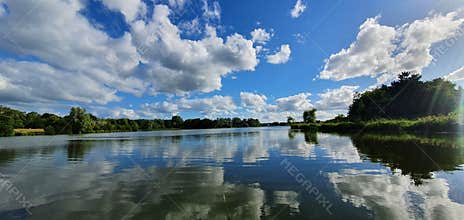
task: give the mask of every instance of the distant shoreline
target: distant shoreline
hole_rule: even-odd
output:
[[[176,114],[170,119],[135,119],[121,118],[117,119],[105,118],[99,118],[87,112],[85,108],[76,107],[72,107],[69,114],[65,116],[60,116],[48,113],[41,114],[34,112],[28,113],[6,107],[0,105],[0,136],[18,136],[39,135],[43,134],[47,135],[66,134],[84,134],[93,133],[126,132],[164,130],[187,129],[203,129],[226,128],[257,127],[264,125],[257,119],[251,118],[218,118],[214,119],[202,118],[184,119]]]

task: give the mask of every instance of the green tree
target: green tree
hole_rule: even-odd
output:
[[[236,127],[234,128],[240,127],[244,127],[244,124],[240,118],[235,117],[235,118],[232,119],[232,127]]]
[[[10,118],[12,124],[9,124],[14,128],[24,128],[24,123],[26,116],[25,118],[25,113],[20,111],[16,110],[6,107],[0,106],[0,115],[2,115]]]
[[[230,118],[218,118],[215,122],[216,125],[214,126],[217,128],[230,128],[232,126],[232,122]]]
[[[412,119],[420,117],[435,115],[446,115],[456,111],[460,105],[460,98],[463,91],[454,84],[443,79],[437,79],[430,81],[423,82],[420,75],[410,72],[403,72],[398,76],[398,80],[394,81],[389,85],[384,85],[371,91],[367,91],[361,94],[356,94],[354,98],[353,103],[349,108],[348,118],[352,121],[365,121],[383,118],[392,118],[396,119],[403,118]]]
[[[77,134],[88,133],[93,132],[93,129],[95,125],[95,121],[92,118],[90,114],[87,114],[85,109],[84,108],[76,107],[72,107],[68,116],[67,117],[68,123],[70,124],[72,131],[73,134]]]
[[[52,126],[50,125],[46,127],[45,128],[44,130],[46,135],[55,135],[56,133],[55,128]]]
[[[248,120],[247,118],[247,123],[249,127],[257,127],[261,126],[261,124],[259,120],[257,119],[249,118]]]
[[[303,115],[303,119],[305,123],[315,123],[316,121],[316,111],[318,110],[314,109],[310,109],[312,110],[304,111]]]
[[[26,119],[25,126],[28,128],[44,128],[45,124],[44,120],[42,120],[41,115],[35,112],[31,112],[26,114]]]
[[[171,120],[172,122],[172,127],[175,128],[182,128],[184,121],[181,116],[173,116]]]
[[[14,120],[10,117],[2,115],[0,115],[0,136],[10,136],[14,135],[14,127],[13,129]]]
[[[289,116],[287,118],[287,122],[288,124],[292,124],[295,123],[295,119],[293,117]]]
[[[130,123],[131,131],[137,131],[139,130],[139,126],[137,122],[138,121],[132,120],[130,120]]]

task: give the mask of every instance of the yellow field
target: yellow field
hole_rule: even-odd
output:
[[[19,133],[24,135],[33,134],[41,134],[45,133],[44,129],[14,129],[15,134],[16,133]]]

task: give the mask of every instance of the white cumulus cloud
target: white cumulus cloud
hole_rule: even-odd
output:
[[[264,95],[257,94],[246,92],[241,92],[240,95],[241,101],[243,106],[248,107],[253,107],[260,108],[265,106],[266,104],[267,97]]]
[[[113,118],[123,118],[136,119],[140,118],[140,116],[134,109],[130,109],[126,108],[116,107],[117,108],[112,108],[108,111],[110,111],[110,117]]]
[[[207,98],[199,98],[193,99],[181,98],[177,100],[170,102],[165,101],[163,102],[158,102],[145,106],[145,111],[155,113],[153,114],[161,113],[166,114],[175,115],[181,112],[191,111],[199,112],[204,116],[212,118],[219,116],[233,114],[237,107],[231,96],[224,96],[217,95]]]
[[[221,8],[219,2],[215,1],[214,0],[212,5],[209,5],[208,0],[203,0],[203,16],[208,19],[220,19],[221,17]]]
[[[132,44],[132,36],[127,33],[120,38],[114,39],[93,27],[79,12],[84,6],[78,1],[67,1],[51,0],[37,1],[27,0],[21,1],[5,0],[4,3],[8,6],[9,14],[0,19],[0,32],[5,34],[3,39],[0,43],[0,50],[19,56],[27,56],[36,58],[48,65],[45,72],[54,73],[56,77],[51,77],[47,74],[38,74],[46,68],[32,69],[32,73],[22,71],[22,69],[34,65],[44,67],[32,61],[28,65],[22,62],[16,65],[9,61],[3,65],[8,65],[11,71],[23,76],[22,86],[30,88],[40,88],[44,91],[54,90],[53,85],[66,84],[71,80],[77,85],[82,84],[78,80],[82,78],[92,79],[91,87],[98,87],[102,90],[108,89],[114,97],[114,90],[140,95],[144,92],[145,82],[131,74],[137,66],[139,58],[136,49]],[[71,91],[71,89],[82,90],[82,88],[71,86],[64,89],[73,96],[61,96],[69,101],[82,100],[92,100],[103,103],[118,100],[114,98],[106,99],[111,95],[103,95],[98,92],[91,97],[91,92],[79,98],[75,95],[86,93],[82,91]],[[29,98],[33,101],[35,96],[42,92],[33,90],[29,96],[19,97],[20,93],[15,96],[18,100]],[[2,76],[9,82],[17,81],[19,76],[7,74]],[[38,73],[33,77],[37,80],[27,80],[27,74]],[[50,99],[55,99],[56,95],[49,93]],[[11,92],[3,90],[1,96]],[[38,84],[46,81],[50,83]],[[16,85],[10,85],[11,89]],[[36,97],[40,99],[44,97]]]
[[[307,6],[304,4],[302,0],[297,0],[297,1],[294,6],[292,10],[291,11],[291,15],[293,18],[297,18],[301,16],[304,12],[305,11]]]
[[[289,59],[291,54],[291,50],[289,45],[287,44],[285,44],[281,46],[280,51],[277,52],[277,53],[270,55],[267,56],[267,62],[273,64],[283,64],[287,62],[288,62]]]
[[[459,10],[445,14],[435,14],[421,20],[417,20],[397,27],[392,27],[379,24],[380,17],[370,18],[365,21],[361,26],[356,41],[351,44],[349,48],[343,49],[339,52],[330,56],[326,61],[323,71],[320,74],[320,78],[325,79],[341,80],[363,76],[369,76],[377,79],[379,84],[384,83],[395,78],[398,73],[402,71],[414,71],[419,72],[430,64],[433,58],[430,52],[432,46],[445,40],[456,36],[464,23],[464,14]]]
[[[230,73],[240,71],[253,71],[259,62],[252,41],[237,33],[222,37],[217,37],[215,27],[206,25],[205,37],[194,40],[181,38],[181,29],[171,22],[169,16],[171,12],[166,5],[155,5],[153,17],[141,19],[145,14],[146,6],[144,2],[139,0],[124,1],[118,0],[102,0],[110,10],[119,11],[125,16],[130,29],[120,37],[113,38],[103,31],[96,28],[81,12],[86,6],[84,1],[71,1],[49,0],[38,1],[28,0],[19,1],[9,0],[2,0],[8,9],[8,14],[4,14],[0,20],[0,32],[5,33],[0,44],[0,51],[19,57],[30,57],[34,59],[26,62],[15,60],[2,61],[2,72],[0,80],[0,97],[8,97],[9,102],[20,102],[36,100],[89,102],[102,103],[120,101],[119,93],[128,93],[139,96],[146,94],[156,94],[162,92],[172,94],[183,94],[195,92],[209,92],[221,89],[223,77]],[[209,16],[220,16],[220,6],[215,1],[211,6],[207,6]],[[42,93],[42,91],[54,91],[62,85],[68,85],[71,78],[76,86],[67,86],[62,94]],[[198,22],[193,21],[191,27],[198,27]],[[20,88],[28,88],[21,92],[13,92]],[[180,5],[186,2],[177,0],[175,4]],[[88,92],[82,91],[82,88],[88,88]],[[28,68],[29,72],[23,70]]]
[[[271,39],[272,35],[272,33],[267,32],[265,29],[259,28],[257,29],[256,29],[251,32],[252,40],[253,42],[261,44],[265,44]]]
[[[41,103],[64,101],[105,104],[114,101],[119,101],[120,99],[116,94],[116,90],[103,86],[96,80],[84,74],[73,72],[60,71],[46,64],[23,61],[19,62],[12,60],[4,60],[0,62],[0,99],[3,102],[43,102]]]
[[[349,48],[343,49],[338,53],[331,55],[329,59],[326,62],[324,69],[320,74],[320,78],[325,79],[329,79],[340,80],[368,75],[369,76],[376,76],[377,74],[385,72],[394,65],[394,59],[392,58],[392,54],[395,49],[394,40],[396,36],[396,31],[393,27],[383,26],[378,23],[379,17],[367,19],[360,27],[360,31],[355,42],[351,44]]]
[[[152,84],[155,92],[165,92],[179,94],[183,94],[194,91],[205,92],[209,92],[220,89],[222,85],[221,79],[229,73],[237,71],[253,71],[258,64],[258,60],[256,56],[256,51],[251,40],[247,40],[241,34],[233,34],[224,39],[217,37],[216,32],[214,27],[207,26],[207,37],[200,40],[190,40],[182,39],[178,27],[171,23],[169,17],[170,11],[167,6],[160,5],[155,6],[153,18],[151,22],[147,24],[142,21],[137,21],[133,26],[133,33],[135,42],[143,52],[142,56],[146,66],[144,74],[144,78]]]
[[[334,89],[328,89],[325,93],[319,94],[319,95],[321,99],[317,102],[316,101],[316,106],[318,110],[347,110],[350,105],[352,104],[354,95],[356,90],[360,87],[358,86],[341,86],[340,88]]]
[[[146,5],[140,0],[102,0],[102,1],[109,9],[114,10],[121,11],[121,13],[125,15],[126,20],[130,22],[137,18],[137,16],[142,15],[146,12]]]
[[[284,97],[278,98],[270,102],[265,95],[246,92],[242,92],[240,95],[242,104],[245,107],[249,117],[257,118],[263,122],[286,121],[288,116],[290,116],[301,120],[303,112],[306,110],[312,109],[314,107],[310,99],[311,93],[300,93],[295,95]]]
[[[171,7],[173,8],[177,8],[182,9],[187,2],[187,0],[169,0],[168,2]]]
[[[287,97],[277,99],[275,102],[279,111],[298,111],[303,112],[304,110],[308,110],[312,108],[313,108],[313,106],[309,98],[311,95],[311,93],[299,93],[299,94]]]
[[[323,120],[331,119],[338,115],[347,113],[349,107],[353,102],[354,95],[359,86],[347,86],[345,85],[335,89],[329,89],[322,93],[318,94],[320,100],[316,102],[315,106],[317,110],[317,115],[318,119]]]

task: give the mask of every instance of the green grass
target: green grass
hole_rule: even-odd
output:
[[[299,124],[291,125],[292,129],[296,129],[326,132],[340,132],[344,133],[349,132],[367,132],[378,133],[382,132],[391,133],[425,133],[448,132],[458,132],[460,128],[463,128],[463,124],[459,122],[457,114],[451,114],[447,116],[431,116],[420,118],[414,120],[404,119],[395,119],[391,120],[387,119],[382,119],[364,122],[351,122],[329,123]]]
[[[403,143],[413,145],[424,146],[443,147],[447,147],[456,148],[463,145],[464,138],[459,135],[454,134],[446,135],[441,134],[437,135],[431,135],[409,134],[376,134],[370,133],[372,134],[364,134],[353,138],[358,138],[364,140],[368,140],[374,145],[382,145],[396,143]]]
[[[21,128],[23,129],[14,129],[14,132],[16,136],[27,136],[36,135],[45,134],[45,133],[44,129],[27,129]]]

